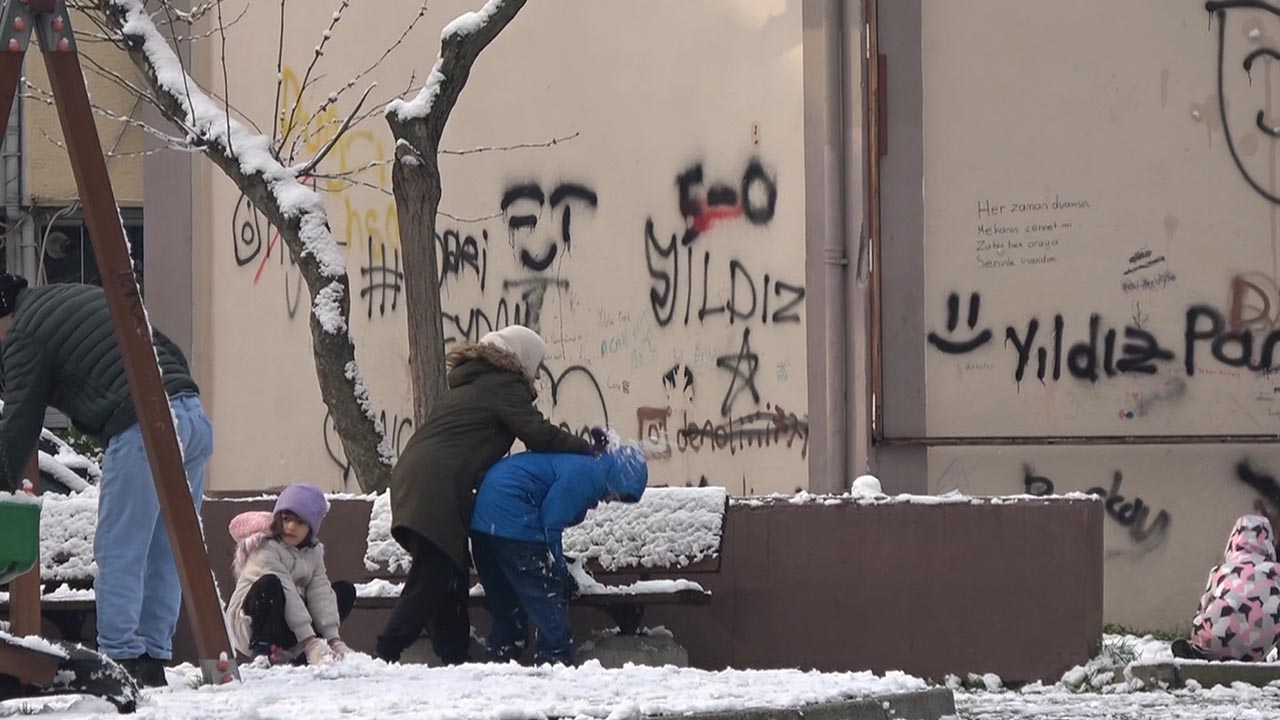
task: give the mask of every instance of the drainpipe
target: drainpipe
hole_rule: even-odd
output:
[[[36,274],[37,260],[34,218],[25,204],[27,181],[25,171],[25,150],[23,120],[23,99],[19,95],[14,101],[0,152],[3,157],[4,200],[7,225],[6,232],[6,249],[9,272],[25,277],[32,286],[36,285]]]
[[[848,235],[845,219],[846,186],[845,145],[847,136],[844,113],[845,97],[851,91],[845,71],[848,52],[845,28],[845,2],[828,2],[823,25],[826,54],[827,127],[835,130],[827,135],[831,143],[824,155],[828,166],[826,173],[828,180],[826,210],[827,218],[823,249],[827,403],[824,427],[826,454],[826,491],[838,492],[848,488],[850,481],[848,473],[848,435],[846,425],[849,404],[847,351]]]
[[[29,241],[34,239],[34,232],[27,232],[31,225],[31,217],[23,211],[22,204],[24,180],[22,166],[22,99],[15,98],[0,151],[3,157],[4,201],[7,225],[6,230],[6,255],[9,272],[30,278],[29,269],[34,268],[34,263],[29,263],[35,247],[28,248]]]

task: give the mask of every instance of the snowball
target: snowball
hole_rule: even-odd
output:
[[[855,479],[852,485],[850,494],[854,497],[871,497],[884,495],[881,484],[877,477],[870,475],[862,475]]]

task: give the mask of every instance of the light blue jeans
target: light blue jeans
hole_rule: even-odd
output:
[[[172,641],[181,604],[181,588],[139,424],[135,424],[108,440],[99,495],[98,518],[94,549],[98,572],[94,585],[96,602],[99,651],[116,660],[140,657],[143,653],[160,660],[172,659]],[[185,394],[169,399],[183,453],[186,473],[197,512],[201,504],[206,462],[213,449],[213,430],[197,395]]]

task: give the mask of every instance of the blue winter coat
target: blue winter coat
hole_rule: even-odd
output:
[[[589,510],[608,497],[627,502],[638,502],[648,481],[648,469],[643,455],[636,447],[624,446],[598,457],[573,454],[524,452],[509,457],[493,465],[485,475],[478,492],[471,524],[471,530],[507,539],[528,542],[546,542],[559,568],[564,568],[562,534],[564,529],[581,523]]]

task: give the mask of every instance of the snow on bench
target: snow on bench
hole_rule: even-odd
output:
[[[682,578],[652,579],[648,576],[657,573],[717,571],[728,495],[726,489],[715,487],[691,488],[649,488],[639,503],[603,503],[588,513],[583,523],[566,530],[563,537],[564,554],[579,560],[570,566],[580,592],[570,603],[595,607],[607,613],[616,622],[622,635],[636,635],[646,606],[660,604],[698,605],[708,603],[711,593],[695,582]],[[391,512],[389,493],[378,495],[371,511],[364,566],[372,572],[392,575],[356,586],[361,606],[388,608],[401,593],[402,584],[394,580],[408,571],[412,560],[391,536]],[[587,570],[591,565],[606,573],[639,574],[641,579],[627,584],[608,585],[598,582]],[[472,604],[483,604],[483,588],[477,585],[471,589]]]
[[[583,523],[565,530],[563,545],[565,555],[593,562],[606,572],[648,571],[686,569],[701,561],[718,559],[728,494],[725,489],[717,487],[667,487],[648,489],[638,503],[603,503],[588,513]],[[365,565],[368,570],[402,574],[408,571],[412,559],[391,536],[391,513],[389,493],[382,493],[376,499],[372,509],[366,546]]]

